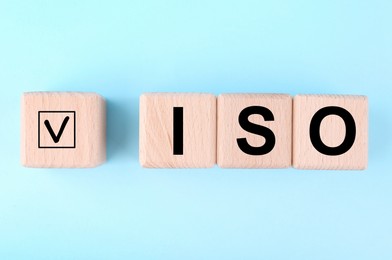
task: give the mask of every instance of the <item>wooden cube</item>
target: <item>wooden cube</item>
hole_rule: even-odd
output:
[[[201,168],[212,167],[216,162],[216,97],[210,94],[182,93],[147,93],[140,96],[140,122],[139,157],[142,167],[163,168]]]
[[[367,97],[361,96],[317,95],[299,95],[294,98],[293,119],[293,164],[295,168],[302,169],[364,169],[367,167],[368,153],[368,104]]]
[[[289,95],[281,94],[221,94],[218,98],[218,119],[217,142],[217,162],[220,167],[227,168],[285,168],[291,166],[292,134],[292,99]]]
[[[33,92],[29,93],[24,93],[22,97],[21,136],[21,161],[24,166],[42,168],[74,168],[95,167],[104,162],[106,157],[106,121],[105,102],[102,97],[94,93],[58,92]]]

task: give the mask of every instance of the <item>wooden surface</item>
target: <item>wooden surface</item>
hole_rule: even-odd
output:
[[[140,96],[140,120],[139,157],[142,167],[173,168],[201,168],[212,167],[216,162],[216,97],[210,94],[184,93],[147,93]],[[183,155],[177,155],[173,154],[173,107],[183,107]]]
[[[102,97],[94,93],[58,92],[32,92],[30,93],[24,93],[22,97],[21,134],[21,161],[23,165],[27,167],[54,168],[75,168],[94,167],[104,163],[106,156],[106,121],[105,102]],[[66,117],[70,118],[64,125],[62,134],[59,136],[61,127]],[[58,140],[49,133],[51,128]],[[45,121],[51,125],[49,129],[45,124]]]
[[[368,155],[368,104],[367,97],[363,96],[314,95],[299,95],[294,98],[293,115],[293,167],[300,169],[364,169],[367,167]],[[322,154],[314,148],[310,139],[309,131],[311,119],[318,110],[328,106],[336,106],[341,107],[348,111],[354,119],[356,126],[356,137],[351,149],[343,154],[334,156]],[[320,136],[325,145],[332,147],[340,146],[345,138],[346,126],[343,120],[339,117],[335,115],[329,115],[323,120],[320,127]]]
[[[291,166],[292,128],[292,99],[289,95],[277,94],[221,94],[218,98],[218,123],[217,146],[217,162],[220,167],[227,168],[285,168]],[[251,146],[258,147],[265,144],[265,137],[245,131],[239,124],[239,115],[242,110],[250,106],[262,106],[267,108],[273,113],[274,121],[266,121],[262,116],[257,114],[249,116],[249,121],[256,124],[269,128],[273,131],[276,140],[274,148],[268,153],[263,155],[250,155],[243,152],[239,147],[237,143],[237,138],[245,138]]]

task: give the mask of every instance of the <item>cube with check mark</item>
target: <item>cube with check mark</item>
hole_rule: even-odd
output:
[[[23,94],[22,101],[21,158],[22,164],[28,167],[51,168],[77,168],[94,167],[102,164],[105,160],[106,155],[105,124],[105,102],[102,97],[94,93],[62,92],[32,92]]]

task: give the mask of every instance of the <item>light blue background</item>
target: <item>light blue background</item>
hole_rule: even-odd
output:
[[[0,87],[1,91],[0,250],[1,259],[392,259],[392,179],[391,104],[390,91],[392,83],[392,2],[388,0],[276,1],[148,1],[0,1]],[[320,93],[368,95],[370,104],[369,168],[365,171],[304,171],[292,169],[274,170],[257,169],[253,170],[195,169],[150,170],[141,168],[138,161],[138,98],[143,91],[186,92],[264,92],[297,94]],[[108,162],[99,168],[79,170],[30,169],[21,167],[19,159],[20,111],[20,96],[25,91],[91,91],[100,93],[107,99],[108,119]]]

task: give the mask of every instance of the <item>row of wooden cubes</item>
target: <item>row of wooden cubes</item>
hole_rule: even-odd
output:
[[[368,125],[368,109],[367,98],[363,96],[313,95],[298,95],[293,98],[289,95],[279,94],[222,94],[217,97],[211,94],[195,93],[145,93],[140,98],[139,147],[139,158],[142,166],[160,168],[207,168],[216,164],[224,168],[284,168],[292,166],[301,169],[363,169],[367,167]],[[22,162],[25,166],[36,167],[93,167],[105,162],[105,102],[99,95],[91,93],[62,93],[36,92],[23,94],[22,103]]]

